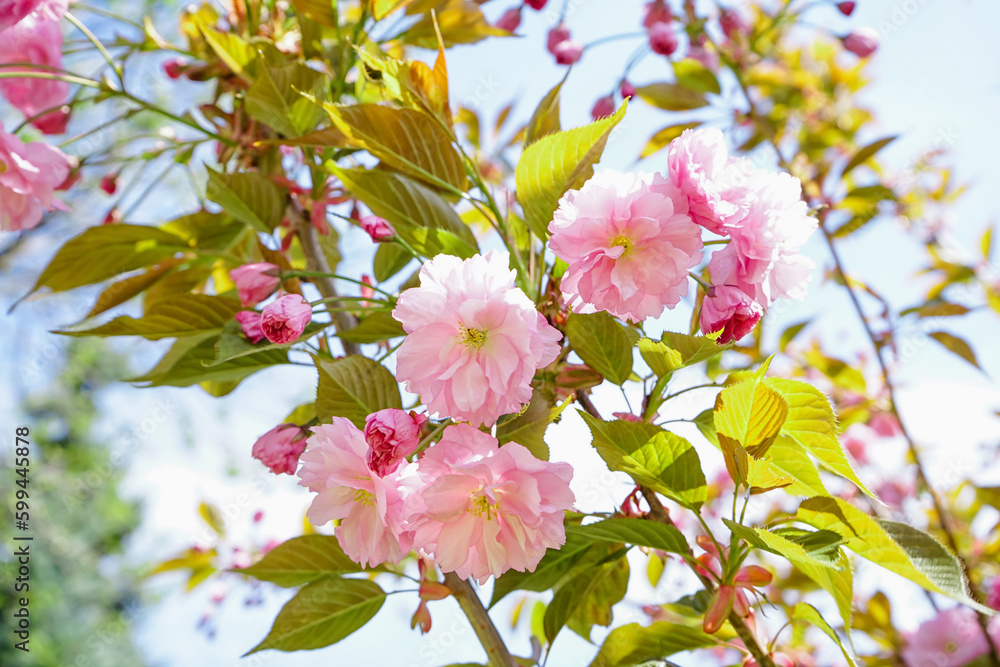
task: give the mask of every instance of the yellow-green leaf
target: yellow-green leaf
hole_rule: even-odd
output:
[[[701,122],[691,122],[689,123],[677,124],[668,126],[663,128],[652,135],[645,145],[640,155],[640,160],[656,153],[669,145],[672,141],[680,136],[686,129],[693,129],[699,126]]]
[[[693,336],[672,332],[664,332],[661,341],[644,338],[640,340],[638,345],[640,353],[644,360],[658,377],[663,377],[678,369],[695,364],[708,359],[729,349],[731,345],[718,345],[712,336]]]
[[[890,136],[873,142],[862,148],[849,160],[842,173],[842,178],[854,169],[865,162],[894,140],[897,136]]]
[[[593,174],[593,166],[599,161],[611,131],[625,115],[624,104],[615,114],[582,127],[552,134],[540,139],[526,148],[522,154],[515,171],[517,195],[525,214],[525,221],[534,234],[543,240],[548,237],[547,227],[551,221],[559,200],[567,190],[580,188]]]
[[[704,93],[676,83],[655,83],[635,88],[637,95],[644,101],[659,108],[670,111],[681,111],[697,109],[709,105]]]
[[[525,128],[525,147],[542,138],[560,131],[560,95],[562,86],[569,74],[568,69],[562,80],[551,89],[542,99]]]
[[[74,336],[106,336],[137,335],[151,340],[208,334],[220,331],[241,307],[238,301],[221,297],[198,294],[181,294],[157,301],[149,307],[143,317],[139,319],[128,316],[121,316],[105,324],[89,329],[62,330],[55,333]]]
[[[835,642],[840,649],[846,660],[849,667],[855,667],[856,664],[852,656],[842,642],[840,638],[834,630],[815,607],[806,603],[797,603],[793,609],[792,620],[802,622],[808,626],[812,626],[819,629]]]
[[[221,206],[229,214],[260,232],[272,233],[275,227],[281,223],[285,208],[285,193],[278,185],[259,172],[223,173],[208,169],[208,183],[206,189],[206,197]]]
[[[590,314],[570,314],[567,326],[567,337],[570,345],[586,364],[615,384],[622,385],[630,376],[632,369],[632,342],[624,326],[606,312]]]
[[[311,534],[290,539],[280,544],[270,551],[259,561],[253,565],[237,572],[283,587],[296,587],[324,577],[357,572],[363,569],[343,552],[336,537],[317,534]]]
[[[927,334],[933,339],[949,350],[982,371],[982,369],[971,346],[963,339],[946,332],[938,331]]]
[[[382,409],[402,407],[398,384],[390,371],[376,361],[360,356],[349,356],[332,360],[316,360],[319,376],[316,405],[316,412],[321,421],[328,423],[333,416],[348,418],[359,428],[363,428],[368,415]]]
[[[716,645],[719,641],[697,628],[658,620],[647,627],[637,623],[630,624],[616,628],[606,638],[594,660],[590,663],[590,667],[631,667],[645,663],[651,660],[662,660],[677,653]]]

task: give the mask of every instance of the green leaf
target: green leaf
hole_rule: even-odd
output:
[[[788,414],[788,402],[776,391],[754,380],[748,380],[725,388],[717,397],[714,412],[714,423],[730,474],[737,483],[745,483],[748,479],[749,463],[746,456],[756,459],[764,457],[777,437]]]
[[[404,268],[413,258],[412,254],[397,243],[383,243],[378,246],[375,255],[373,265],[373,273],[376,281],[383,282],[395,275]]]
[[[537,458],[548,461],[549,455],[548,447],[544,440],[544,435],[549,425],[560,416],[561,412],[569,405],[569,400],[565,401],[558,407],[551,406],[538,390],[532,393],[531,400],[523,412],[510,419],[498,421],[496,436],[501,445],[510,442],[515,442],[525,447]]]
[[[271,343],[265,339],[256,344],[252,343],[241,334],[241,326],[235,319],[226,323],[222,333],[215,343],[216,357],[210,365],[221,364],[240,357],[264,351],[277,350],[287,350],[291,345],[307,340],[333,324],[331,323],[309,322],[302,335],[297,340],[287,344]]]
[[[560,97],[561,89],[569,73],[568,69],[562,80],[545,95],[535,110],[525,129],[524,145],[528,146],[546,136],[559,132],[561,128],[560,121]]]
[[[141,225],[117,224],[92,227],[65,243],[40,275],[31,292],[46,286],[54,291],[63,291],[100,282],[125,272],[148,266],[172,257],[180,251],[190,250],[190,246],[177,236],[154,227]]]
[[[826,621],[815,607],[806,603],[797,603],[793,609],[791,619],[795,621],[799,621],[817,628],[823,632],[835,642],[842,652],[846,660],[849,667],[855,667],[855,661],[834,630]]]
[[[842,173],[842,178],[854,169],[865,162],[894,140],[897,136],[890,136],[876,141],[862,148],[849,160]]]
[[[433,257],[441,253],[454,255],[464,259],[476,254],[478,249],[474,235],[449,205],[434,191],[405,176],[378,169],[342,169],[330,164],[329,171],[339,178],[351,194],[366,204],[375,214],[388,220],[404,240],[425,257]]]
[[[840,498],[819,497],[804,500],[801,504],[796,518],[819,529],[832,531],[841,535],[847,547],[859,555],[918,584],[928,590],[946,595],[989,615],[995,612],[975,601],[970,595],[959,560],[932,536],[908,525],[873,518]]]
[[[395,10],[411,1],[412,0],[373,0],[373,12],[375,20],[380,20]]]
[[[675,527],[650,520],[634,518],[609,518],[586,526],[570,527],[567,532],[587,540],[630,544],[636,546],[642,546],[677,554],[689,554],[689,547],[683,534]]]
[[[660,342],[645,337],[639,341],[639,350],[644,360],[658,377],[663,377],[678,369],[699,363],[715,356],[731,348],[731,345],[718,345],[713,337],[701,336],[693,336],[672,332],[664,332]]]
[[[233,72],[250,84],[253,80],[254,64],[257,58],[257,53],[253,46],[233,32],[223,31],[201,24],[199,27],[205,40],[223,63]]]
[[[706,93],[721,94],[721,88],[718,80],[713,72],[700,62],[692,58],[687,58],[672,64],[678,84],[699,92]]]
[[[640,155],[640,160],[656,153],[669,145],[672,141],[680,136],[686,129],[693,129],[699,126],[701,122],[689,122],[691,123],[676,124],[665,127],[653,134],[644,146]]]
[[[819,475],[818,469],[803,447],[796,440],[784,435],[779,435],[769,451],[771,458],[771,467],[777,474],[789,476],[795,481],[790,485],[784,488],[785,492],[794,495],[809,497],[823,495],[830,495],[823,483]]]
[[[638,450],[657,434],[665,432],[661,427],[645,422],[630,422],[621,420],[605,421],[593,417],[586,412],[580,411],[580,415],[590,428],[593,438],[592,444],[611,470],[621,471],[632,462],[626,462],[625,457]]]
[[[365,149],[391,167],[436,187],[446,184],[464,192],[467,187],[468,181],[463,160],[445,130],[428,114],[413,109],[397,108],[374,104],[360,104],[351,106],[325,105],[326,109],[335,125],[348,139],[349,145]]]
[[[144,272],[118,281],[110,285],[101,293],[85,319],[93,317],[127,301],[141,293],[162,279],[177,264],[165,262],[150,268]]]
[[[322,422],[329,422],[332,417],[343,417],[349,419],[359,428],[364,428],[366,416],[382,409],[402,407],[398,384],[390,371],[373,360],[359,356],[350,356],[332,360],[315,359],[319,374],[316,406],[316,412]]]
[[[560,585],[545,611],[543,619],[543,629],[548,642],[552,643],[564,625],[574,616],[580,619],[579,628],[583,637],[589,640],[589,632],[595,622],[605,626],[611,623],[611,607],[623,598],[626,592],[628,577],[628,561],[620,556],[609,562],[602,562],[584,569],[572,578]]]
[[[785,351],[789,343],[791,343],[802,330],[811,323],[811,319],[788,326],[781,334],[779,342],[779,350],[783,352]]]
[[[241,307],[238,301],[216,296],[185,293],[158,300],[148,307],[143,317],[139,319],[128,316],[120,316],[105,324],[89,329],[60,330],[54,333],[73,336],[107,336],[138,335],[151,340],[208,334],[220,331]]]
[[[804,531],[773,532],[743,526],[727,519],[722,519],[735,535],[757,548],[772,552],[787,559],[801,572],[830,594],[833,598],[846,628],[851,628],[853,593],[853,576],[849,562],[838,546],[843,543],[838,534],[832,531],[822,530],[812,533]]]
[[[611,131],[624,116],[626,106],[624,104],[615,114],[582,127],[552,134],[540,139],[526,148],[522,154],[515,171],[517,196],[525,215],[525,221],[534,234],[544,241],[548,236],[547,228],[560,199],[567,190],[580,188],[593,174],[593,165],[599,161]]]
[[[661,660],[680,652],[715,646],[719,642],[713,637],[704,633],[701,629],[662,621],[657,621],[646,627],[635,623],[616,628],[608,635],[594,660],[590,663],[590,667],[632,667],[651,660]]]
[[[704,93],[675,83],[655,83],[635,88],[636,92],[641,99],[649,104],[668,111],[683,111],[696,109],[709,105]]]
[[[193,336],[179,339],[156,367],[144,375],[130,380],[134,382],[148,382],[150,386],[172,386],[185,387],[204,382],[229,383],[225,391],[212,395],[221,395],[230,391],[241,381],[253,373],[275,365],[288,363],[287,352],[279,349],[271,349],[237,357],[221,363],[215,363],[216,349],[216,339],[212,336],[201,338]]]
[[[302,16],[317,22],[324,27],[333,28],[337,28],[337,20],[332,5],[333,0],[292,0],[292,3],[298,13]]]
[[[933,339],[949,350],[982,371],[982,369],[971,346],[963,339],[946,332],[938,331],[927,334]]]
[[[325,647],[340,641],[365,625],[380,610],[386,595],[377,584],[369,580],[328,578],[316,581],[305,586],[280,611],[271,630],[264,640],[245,655],[268,649],[286,651],[307,650]]]
[[[272,233],[275,227],[281,223],[285,206],[285,192],[276,184],[259,172],[223,173],[208,169],[207,198],[218,204],[230,215],[260,232]]]
[[[615,384],[621,385],[630,377],[632,370],[632,342],[624,326],[606,312],[590,314],[570,313],[567,325],[567,337],[570,345],[586,364]]]
[[[326,78],[322,73],[303,64],[294,63],[280,67],[260,67],[258,74],[245,95],[245,107],[249,115],[287,137],[300,138],[316,127],[323,114],[323,110],[316,101],[323,98],[326,88]]]
[[[267,553],[262,559],[253,565],[237,572],[283,587],[297,587],[324,577],[357,572],[363,569],[343,552],[336,537],[316,534],[309,534],[290,539],[280,544]]]
[[[424,3],[420,10],[427,12],[424,17],[398,37],[405,43],[424,48],[435,49],[439,46],[435,24],[429,11],[432,5],[438,5],[435,11],[436,22],[445,48],[450,48],[456,44],[470,44],[478,42],[489,37],[501,37],[511,35],[508,31],[495,27],[488,22],[476,3],[460,0],[443,3],[438,2]],[[413,8],[409,8],[408,13],[412,13]]]
[[[345,331],[338,332],[337,336],[343,340],[360,344],[380,342],[399,337],[404,336],[405,332],[399,322],[393,318],[390,312],[385,310],[381,310],[370,314],[360,321],[356,327]]]
[[[763,383],[780,394],[788,403],[788,415],[780,432],[800,444],[813,456],[835,473],[849,480],[870,497],[878,499],[861,481],[855,472],[837,436],[836,418],[829,402],[822,392],[806,382],[781,378],[766,378]]]
[[[229,250],[247,230],[241,222],[224,213],[212,213],[203,209],[191,214],[182,216],[160,226],[161,230],[174,234],[183,239],[191,246],[197,249],[202,249],[214,252],[223,252]]]
[[[654,490],[691,509],[697,511],[707,498],[708,489],[697,451],[687,440],[673,433],[665,431],[656,434],[640,447],[623,457],[621,469],[638,482],[649,486]]]

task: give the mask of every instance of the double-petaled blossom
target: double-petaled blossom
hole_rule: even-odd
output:
[[[300,294],[287,294],[264,306],[262,310],[260,326],[265,337],[273,343],[284,344],[293,342],[301,336],[312,317],[312,308]]]
[[[17,72],[39,67],[62,69],[62,34],[58,19],[49,12],[37,10],[2,33],[0,40],[0,64],[27,63],[24,68],[15,67],[5,68],[5,72]],[[0,92],[7,101],[29,118],[38,129],[47,134],[59,134],[64,132],[69,115],[60,108],[69,98],[69,83],[56,79],[26,77],[0,78]]]
[[[281,280],[278,276],[279,267],[273,263],[265,262],[257,262],[243,265],[230,271],[230,276],[236,286],[241,303],[245,306],[253,306],[270,296],[281,284]]]
[[[708,128],[697,131],[686,130],[669,145],[667,161],[670,179],[681,191],[687,199],[689,214],[696,223],[717,234],[727,234],[727,228],[738,223],[739,205],[726,196],[730,184],[725,179],[729,158],[722,132],[714,128]]]
[[[306,435],[302,428],[294,424],[284,423],[272,429],[260,437],[254,444],[250,454],[276,474],[294,474],[300,457],[306,446]]]
[[[353,560],[364,566],[375,566],[384,562],[399,562],[411,549],[412,539],[403,522],[404,497],[408,490],[407,481],[403,478],[410,464],[403,462],[394,473],[383,477],[373,472],[366,463],[369,447],[361,430],[346,418],[334,417],[332,423],[314,427],[300,460],[299,483],[317,494],[306,515],[314,525],[323,525],[332,520],[340,520],[334,532],[345,553]]]
[[[56,20],[62,18],[68,6],[68,0],[4,0],[0,5],[0,31],[3,31],[20,22],[28,16],[33,14]]]
[[[454,572],[462,578],[473,577],[482,583],[491,576],[499,576],[508,570],[534,570],[547,548],[557,548],[565,542],[563,516],[575,500],[569,485],[573,469],[568,463],[552,463],[537,459],[524,447],[513,442],[500,446],[497,439],[464,423],[446,428],[440,441],[429,448],[418,464],[419,491],[408,495],[406,502],[408,522],[413,533],[414,544],[431,554],[443,572]]]
[[[394,472],[405,459],[417,449],[420,439],[420,427],[426,420],[426,416],[406,412],[400,409],[392,408],[382,410],[367,416],[364,433],[369,449],[366,460],[370,469],[381,477]]]
[[[964,607],[954,607],[939,613],[936,617],[921,624],[916,632],[905,635],[906,643],[900,654],[907,667],[964,667],[979,658],[989,653],[988,641],[977,621],[975,611]],[[990,634],[997,635],[996,639],[1000,639],[1000,624]]]
[[[564,296],[578,310],[604,310],[618,317],[638,321],[661,315],[665,309],[675,307],[688,291],[688,271],[700,261],[702,248],[701,229],[688,217],[686,199],[676,187],[661,176],[625,174],[606,169],[588,180],[580,190],[571,190],[563,196],[548,228],[551,234],[550,249],[569,265],[560,285]]]
[[[723,331],[716,342],[723,344],[739,340],[753,330],[763,314],[763,309],[755,300],[737,287],[726,285],[715,285],[709,289],[703,302],[700,317],[700,329],[706,333]]]
[[[393,313],[408,334],[397,352],[397,378],[405,384],[408,391],[420,394],[430,412],[479,425],[492,425],[500,415],[520,410],[533,394],[530,383],[536,371],[554,361],[559,353],[560,332],[550,325],[515,283],[516,272],[509,269],[509,254],[494,251],[464,260],[448,255],[439,255],[421,266],[419,287],[407,290],[400,295]]]
[[[38,225],[46,210],[68,210],[62,203],[54,198],[54,193],[68,177],[71,167],[69,158],[56,148],[40,142],[25,143],[15,136],[6,132],[0,123],[0,230],[16,231],[30,229]]]

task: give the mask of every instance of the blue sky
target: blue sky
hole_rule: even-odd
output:
[[[145,523],[131,544],[130,559],[136,563],[167,557],[203,536],[195,509],[203,498],[232,509],[231,530],[236,539],[291,536],[299,532],[298,518],[309,500],[291,479],[269,476],[248,456],[251,443],[312,393],[314,379],[308,371],[289,369],[257,375],[229,397],[218,401],[194,390],[116,388],[106,400],[104,431],[111,447],[125,447],[120,434],[148,423],[158,404],[170,408],[169,420],[154,424],[141,447],[127,451],[130,471],[123,490],[146,503]],[[942,139],[948,141],[957,180],[971,184],[969,192],[952,212],[952,236],[958,252],[976,248],[980,232],[1000,211],[994,184],[1000,181],[1000,135],[995,126],[1000,99],[1000,44],[994,34],[1000,22],[1000,4],[987,0],[961,2],[862,0],[849,21],[831,8],[817,9],[810,20],[839,33],[861,25],[880,27],[884,42],[869,68],[874,82],[860,98],[879,118],[870,138],[899,133],[902,137],[884,152],[892,165],[901,168]],[[362,664],[440,665],[479,657],[474,638],[451,601],[433,603],[434,631],[425,639],[407,629],[414,604],[408,595],[391,597],[375,623],[331,649],[296,655],[263,654],[258,661],[235,658],[265,634],[284,597],[269,591],[261,607],[244,608],[238,591],[224,601],[214,642],[193,630],[213,591],[208,585],[186,596],[177,592],[179,580],[164,576],[150,585],[162,601],[140,618],[133,629],[154,664],[168,666]],[[948,460],[972,461],[974,445],[998,434],[997,422],[986,417],[987,409],[1000,407],[1000,393],[991,379],[915,335],[914,352],[900,366],[902,408],[929,449],[933,478],[947,484]],[[474,102],[488,120],[512,100],[517,121],[527,120],[538,100],[564,73],[544,50],[545,15],[526,10],[521,30],[527,37],[458,48],[449,53],[452,100]],[[915,302],[927,284],[913,277],[921,258],[917,243],[906,239],[895,222],[886,219],[844,245],[844,261],[897,305]],[[563,89],[563,126],[587,123],[594,98],[611,90],[638,38],[596,47],[575,69]],[[816,239],[805,250],[818,264],[810,297],[779,315],[785,324],[816,316],[825,338],[843,352],[866,344],[843,296],[836,288],[819,284],[829,256]],[[604,35],[636,31],[642,1],[574,0],[568,20],[576,39],[586,43]],[[23,305],[0,335],[4,351],[40,358],[53,342],[39,331],[67,321],[65,308],[37,301]],[[619,484],[603,478],[597,457],[569,446],[583,437],[578,419],[570,418],[549,433],[554,458],[575,461],[579,481],[598,480],[596,487],[576,489],[606,509],[621,496]],[[608,145],[602,166],[623,170],[636,168],[634,160],[649,134],[675,121],[667,114],[636,103]],[[1000,369],[996,314],[967,316],[957,330],[974,344],[985,369],[995,378]],[[594,650],[567,631],[559,638],[551,665],[584,665]],[[906,628],[928,613],[922,594],[905,587],[892,587],[899,606],[911,612],[897,621]],[[641,84],[666,78],[666,66],[654,56],[645,60],[630,79]],[[162,199],[139,211],[151,220],[164,218]],[[123,346],[152,361],[151,345],[143,342]],[[664,169],[662,153],[638,166],[647,171]],[[661,325],[680,329],[689,313],[679,312]],[[259,507],[267,512],[262,526],[252,529],[249,517]],[[512,3],[496,0],[485,7],[492,18]],[[345,235],[344,243],[364,247],[366,239],[358,232]],[[625,603],[618,610],[620,620],[635,615],[637,606]],[[862,585],[877,583],[877,573],[861,569]],[[346,268],[364,271],[363,251]],[[998,479],[995,467],[976,473]],[[523,633],[516,649],[528,652]],[[681,583],[666,592],[679,596]],[[11,397],[0,391],[0,406]],[[608,395],[609,405],[622,399]]]

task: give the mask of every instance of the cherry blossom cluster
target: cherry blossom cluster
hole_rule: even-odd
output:
[[[24,143],[0,125],[0,229],[10,231],[31,229],[39,224],[45,211],[68,209],[53,196],[56,191],[65,187],[72,167],[71,160],[58,149],[41,142]],[[0,62],[8,73],[31,70],[35,66],[51,69],[61,69],[63,37],[58,23],[68,7],[66,0],[20,0],[16,2],[0,3]],[[59,134],[65,131],[70,112],[64,106],[69,96],[69,84],[56,78],[9,77],[0,79],[0,94],[11,105],[21,111],[29,122],[45,134]],[[8,67],[14,64],[24,64],[24,67]]]
[[[803,298],[813,264],[799,250],[817,225],[801,198],[801,185],[796,177],[755,167],[748,159],[728,156],[722,133],[716,129],[686,130],[669,148],[667,175],[633,175],[606,170],[595,175],[579,190],[572,190],[564,195],[549,227],[551,250],[569,265],[560,285],[565,299],[578,312],[606,311],[625,320],[642,321],[673,308],[688,294],[689,272],[703,261],[703,229],[719,237],[725,244],[707,262],[711,281],[701,307],[701,329],[706,333],[721,331],[720,342],[735,341],[749,333],[776,298]]]

